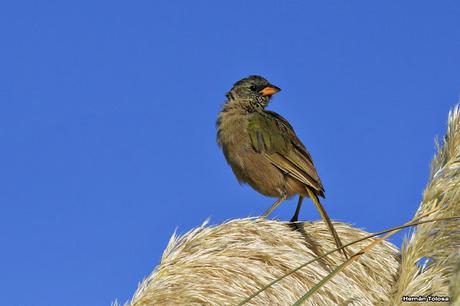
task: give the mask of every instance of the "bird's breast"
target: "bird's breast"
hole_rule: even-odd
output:
[[[247,183],[262,194],[269,196],[280,196],[285,193],[284,189],[285,181],[282,172],[271,164],[269,160],[260,153],[256,152],[252,146],[250,138],[247,130],[248,124],[248,118],[238,114],[220,113],[217,126],[218,129],[217,140],[222,149],[228,163],[231,167],[239,182]]]
[[[219,114],[217,126],[217,142],[222,148],[228,162],[232,167],[235,166],[244,167],[244,158],[250,148],[250,140],[247,131],[248,122],[247,117],[240,113],[234,112],[223,112]]]

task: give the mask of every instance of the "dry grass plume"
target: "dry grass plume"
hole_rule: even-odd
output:
[[[295,231],[285,222],[265,220],[240,219],[230,221],[220,225],[211,227],[202,226],[180,237],[173,236],[159,264],[153,273],[143,281],[129,305],[235,305],[264,285],[320,254],[335,248],[335,244],[327,228],[322,222],[306,223],[304,227],[307,234]],[[388,243],[378,246],[371,252],[329,282],[311,299],[312,305],[371,305],[380,304],[387,300],[395,281],[399,265],[397,248]],[[252,300],[248,305],[291,305],[318,281],[329,273],[336,262],[340,262],[344,259],[340,253],[334,253],[326,260],[310,265],[279,282]],[[335,223],[336,228],[344,243],[363,237],[369,234],[342,223]],[[356,251],[368,243],[362,243],[349,247],[349,251]]]
[[[410,239],[406,240],[402,248],[402,261],[398,281],[395,285],[396,290],[393,298],[392,305],[411,305],[402,301],[402,296],[426,296],[430,295],[441,296],[449,296],[449,284],[453,283],[454,272],[460,263],[459,257],[460,243],[460,229],[458,221],[427,223],[416,227]],[[458,105],[449,114],[448,129],[442,145],[437,142],[438,152],[432,161],[429,181],[423,195],[423,199],[414,217],[416,217],[438,207],[439,211],[433,214],[428,218],[435,218],[460,215],[460,113]],[[452,285],[451,293],[456,292],[458,299],[458,278],[456,288]],[[433,303],[434,306],[440,303]]]

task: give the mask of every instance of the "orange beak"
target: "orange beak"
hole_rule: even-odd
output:
[[[264,96],[270,96],[280,91],[281,89],[273,85],[271,85],[266,87],[260,91],[258,92]]]

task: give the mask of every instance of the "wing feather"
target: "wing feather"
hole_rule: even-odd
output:
[[[288,175],[309,187],[312,187],[320,195],[324,195],[324,190],[310,154],[295,133],[291,125],[282,116],[270,111],[265,111],[252,114],[254,115],[249,119],[248,130],[253,148],[257,152],[262,154],[275,166]]]

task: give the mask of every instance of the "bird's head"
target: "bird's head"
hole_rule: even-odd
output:
[[[256,110],[265,108],[273,95],[282,90],[278,87],[269,83],[264,77],[253,75],[240,80],[234,84],[232,88],[226,95],[228,99],[228,103],[236,103],[248,109]]]

